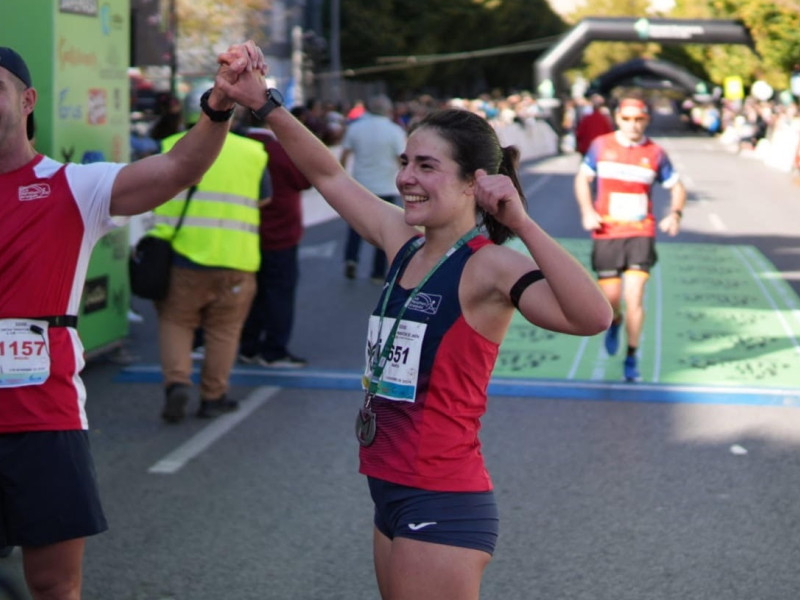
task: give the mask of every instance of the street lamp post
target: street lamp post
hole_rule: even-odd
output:
[[[331,36],[330,43],[332,79],[332,92],[333,100],[337,103],[341,101],[341,67],[340,44],[340,0],[331,0]]]

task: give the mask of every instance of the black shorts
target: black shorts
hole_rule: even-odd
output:
[[[41,546],[96,534],[106,530],[107,524],[100,502],[87,431],[75,430],[0,434],[0,546]]]
[[[438,492],[403,486],[368,476],[370,492],[375,505],[374,523],[377,529],[390,539],[402,537],[428,542],[480,550],[492,555],[497,541],[499,526],[499,516],[493,492]]]
[[[624,271],[635,270],[648,273],[657,261],[657,254],[655,248],[655,239],[651,237],[631,237],[627,238],[607,239],[594,239],[592,254],[592,266],[599,279],[619,277]]]

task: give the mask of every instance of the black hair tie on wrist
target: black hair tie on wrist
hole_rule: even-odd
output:
[[[540,280],[545,278],[545,276],[540,269],[535,269],[523,274],[512,287],[510,291],[510,299],[515,308],[519,309],[519,302],[522,294],[527,287]]]

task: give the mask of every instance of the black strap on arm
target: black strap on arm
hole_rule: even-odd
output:
[[[541,270],[535,269],[523,274],[512,287],[510,291],[510,299],[515,308],[519,309],[519,302],[522,294],[527,287],[545,277]]]
[[[34,320],[46,321],[50,327],[67,327],[76,328],[78,323],[78,317],[75,315],[58,315],[56,316],[51,316],[29,317]]]

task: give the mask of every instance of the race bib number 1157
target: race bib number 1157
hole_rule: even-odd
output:
[[[40,385],[49,377],[50,369],[50,362],[48,342],[48,323],[44,321],[27,319],[0,319],[0,387],[18,387],[30,385]]]

